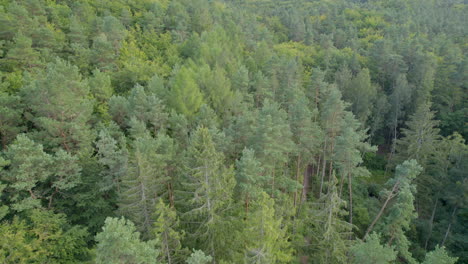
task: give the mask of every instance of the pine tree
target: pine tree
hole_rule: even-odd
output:
[[[5,57],[1,60],[3,64],[9,65],[12,69],[18,69],[25,68],[30,69],[36,67],[42,67],[43,65],[40,59],[40,53],[32,47],[32,40],[21,32],[16,34],[16,35],[14,40],[15,44],[8,52]]]
[[[347,179],[348,191],[349,198],[348,202],[349,214],[349,221],[352,226],[353,222],[353,177],[357,176],[364,177],[369,176],[369,173],[365,167],[359,165],[363,162],[362,157],[362,153],[376,151],[376,148],[365,142],[367,135],[365,134],[365,130],[360,130],[360,123],[354,118],[353,114],[349,112],[345,112],[341,129],[341,133],[336,140],[336,149],[333,157],[335,161],[335,165],[338,170],[341,177],[339,193],[341,197],[344,180]]]
[[[244,263],[254,263],[258,264],[277,263],[289,263],[292,259],[292,250],[280,217],[279,219],[275,216],[274,201],[265,192],[261,192],[258,199],[252,202],[251,211],[248,215],[244,225],[245,227],[243,235],[244,243],[245,247],[244,252]]]
[[[22,89],[23,95],[26,103],[31,111],[30,119],[38,129],[34,137],[48,149],[56,149],[60,147],[71,153],[88,150],[92,141],[91,134],[88,124],[93,109],[92,103],[88,98],[89,88],[87,84],[81,77],[77,67],[71,65],[65,61],[57,59],[55,63],[49,63],[43,77],[36,79]]]
[[[351,242],[349,238],[352,228],[351,224],[341,219],[348,214],[344,208],[346,203],[339,197],[335,177],[333,172],[328,193],[324,195],[316,202],[311,205],[311,210],[309,214],[312,216],[308,220],[310,226],[306,237],[310,242],[309,248],[311,257],[310,258],[311,263],[347,263],[348,259],[347,253]]]
[[[407,128],[402,128],[402,133],[403,137],[397,141],[397,160],[414,159],[425,168],[431,155],[436,152],[435,148],[440,137],[438,128],[436,128],[439,122],[434,119],[434,112],[430,111],[430,103],[425,103],[418,107],[416,111],[406,123]]]
[[[23,111],[23,107],[19,96],[9,95],[5,93],[0,92],[0,140],[2,149],[6,149],[7,145],[15,138],[17,134],[24,130],[23,123],[21,119]]]
[[[170,149],[165,148],[172,146],[172,140],[166,136],[161,134],[156,138],[152,138],[149,134],[144,125],[137,121],[133,127],[132,134],[134,138],[130,152],[129,166],[126,174],[122,180],[122,191],[119,196],[120,212],[134,222],[145,238],[151,237],[154,212],[157,200],[159,198],[167,195],[168,191],[167,185],[170,178],[165,169],[171,157]],[[139,130],[138,125],[143,126]]]
[[[193,250],[193,252],[190,256],[186,261],[187,264],[207,264],[211,262],[213,258],[210,256],[205,255],[205,254],[203,251],[199,250]]]
[[[245,210],[248,214],[250,202],[254,201],[259,198],[262,190],[258,185],[259,182],[262,182],[263,169],[260,163],[255,157],[255,153],[253,150],[245,148],[242,153],[241,157],[236,163],[236,177],[237,181],[236,191],[242,199],[245,205]]]
[[[187,116],[187,117],[191,117],[196,113],[203,103],[203,97],[201,93],[200,89],[197,84],[195,75],[192,69],[186,67],[182,67],[175,73],[171,81],[169,96],[168,95],[170,105],[178,112]]]
[[[226,233],[225,227],[228,223],[226,218],[224,218],[226,212],[230,206],[235,182],[233,169],[224,167],[224,158],[222,153],[216,151],[211,135],[208,129],[203,127],[198,127],[191,137],[187,154],[188,159],[186,165],[187,169],[186,173],[188,178],[183,184],[186,192],[190,195],[187,199],[187,208],[185,221],[192,223],[186,231],[191,239],[196,240],[204,251],[207,252],[216,260],[222,259],[224,254],[219,253],[227,249],[225,244],[229,242],[229,236],[232,234]]]
[[[258,115],[256,123],[254,125],[254,133],[249,142],[256,154],[258,159],[264,167],[265,178],[266,182],[261,183],[265,191],[274,197],[279,195],[281,189],[290,194],[300,187],[294,180],[290,179],[289,175],[284,174],[283,171],[288,160],[288,156],[294,149],[294,144],[291,131],[287,121],[287,115],[285,111],[279,108],[278,104],[266,100]]]
[[[435,250],[431,251],[432,252],[427,253],[424,261],[422,264],[454,264],[457,262],[458,258],[454,257],[450,257],[444,247],[442,247],[436,246]]]
[[[178,229],[180,229],[179,222],[175,209],[170,207],[164,203],[160,198],[157,204],[156,203],[154,228],[153,230],[155,235],[158,239],[158,246],[161,253],[160,258],[161,262],[169,264],[176,263],[180,263],[187,253],[185,249],[182,248],[181,240],[182,240],[185,234]]]
[[[136,231],[136,228],[132,222],[123,218],[120,219],[108,217],[106,220],[101,232],[97,234],[95,238],[97,242],[96,253],[96,263],[100,264],[109,263],[117,263],[121,264],[130,263],[155,264],[159,263],[157,260],[159,253],[159,251],[155,249],[157,242],[156,240],[151,240],[144,242],[140,240],[140,233]]]
[[[389,264],[394,262],[397,256],[397,252],[394,251],[393,247],[386,246],[380,244],[380,238],[379,234],[374,233],[368,236],[366,242],[359,242],[355,245],[351,247],[352,263],[359,264]]]
[[[388,245],[394,245],[398,253],[398,256],[410,263],[416,263],[409,251],[410,242],[404,233],[410,228],[410,224],[417,216],[414,206],[414,195],[416,192],[416,187],[413,182],[417,175],[421,172],[422,168],[415,160],[409,160],[400,165],[397,166],[394,178],[389,180],[387,184],[393,188],[389,191],[385,191],[387,197],[379,213],[369,227],[364,238],[365,240],[373,227],[380,218],[385,210],[387,210],[386,215],[379,224],[379,229],[384,239]],[[389,201],[396,198],[392,205],[388,209]]]
[[[115,189],[118,192],[120,192],[120,185],[123,178],[126,174],[128,169],[128,150],[124,147],[120,147],[117,141],[109,134],[108,130],[102,130],[99,134],[99,138],[96,144],[98,161],[103,167],[102,172],[101,170],[102,183],[100,187],[101,190],[106,191]]]
[[[12,204],[12,208],[16,211],[21,211],[33,208],[41,207],[41,200],[44,190],[36,187],[41,183],[45,183],[52,174],[50,168],[53,163],[53,157],[43,151],[42,145],[36,143],[24,135],[19,135],[4,154],[8,164],[8,170],[1,171],[2,181],[8,184],[7,188],[12,190],[10,197]]]

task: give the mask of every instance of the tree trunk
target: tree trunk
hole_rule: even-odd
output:
[[[397,193],[396,192],[398,188],[399,182],[398,180],[394,185],[391,192],[384,203],[379,212],[371,224],[368,228],[363,238],[364,241],[372,230],[374,226],[379,219],[382,215],[389,202],[392,198],[396,196]]]
[[[352,180],[351,173],[348,172],[348,178],[349,196],[349,222],[352,226],[353,224],[353,203],[352,186]]]
[[[433,223],[437,206],[438,202],[437,197],[432,211],[432,213],[429,225],[429,233],[425,242],[425,246],[424,249],[427,250],[428,243],[431,237],[433,229]]]
[[[441,243],[441,247],[443,247],[450,232],[451,227],[453,220],[453,218],[456,212],[457,208],[456,206],[452,212],[451,219],[445,234],[444,237],[443,241]]]
[[[298,182],[300,171],[300,159],[301,157],[299,153],[297,160],[297,162],[296,167],[297,165],[296,172],[296,177],[295,181]],[[297,195],[298,193],[297,188],[294,193],[294,207],[296,207],[297,203]],[[304,187],[304,180],[303,182],[303,189]]]

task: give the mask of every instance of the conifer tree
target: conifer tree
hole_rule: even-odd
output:
[[[109,216],[106,220],[101,232],[96,235],[97,246],[96,249],[96,263],[102,264],[107,263],[117,263],[121,264],[128,263],[157,264],[159,263],[157,260],[159,252],[155,247],[158,241],[154,240],[151,240],[144,242],[140,240],[140,233],[136,231],[136,228],[132,222],[123,218],[110,218]]]
[[[436,246],[435,250],[432,251],[426,254],[424,261],[422,264],[454,264],[457,262],[458,258],[454,257],[450,257],[444,247],[442,247]]]
[[[254,201],[259,198],[260,193],[261,195],[262,188],[258,186],[260,182],[264,182],[265,180],[262,181],[263,173],[263,168],[259,161],[255,157],[255,153],[253,150],[245,148],[242,153],[241,157],[236,163],[236,175],[237,183],[236,190],[242,198],[245,206],[245,210],[248,214],[250,202]]]
[[[21,119],[23,111],[24,111],[19,96],[9,95],[5,93],[0,92],[0,140],[2,149],[6,149],[7,145],[15,138],[17,134],[24,130]]]
[[[230,243],[229,238],[231,234],[224,232],[228,224],[228,219],[224,218],[226,213],[230,206],[235,182],[233,169],[225,167],[223,154],[216,151],[211,135],[208,129],[203,127],[198,127],[191,136],[187,154],[188,159],[186,166],[187,181],[183,185],[190,196],[187,197],[187,208],[185,221],[191,222],[188,229],[186,230],[190,238],[197,241],[205,252],[208,252],[216,261],[222,259],[225,254],[220,253],[227,249],[226,243]]]
[[[160,256],[161,262],[168,263],[166,264],[180,263],[182,259],[184,259],[186,255],[186,250],[182,248],[181,242],[185,234],[178,229],[180,229],[179,222],[175,208],[172,208],[165,204],[160,198],[156,205],[155,213],[154,232],[156,238],[158,238],[158,245],[160,252]]]
[[[82,79],[77,67],[71,65],[67,62],[60,59],[56,59],[55,63],[49,63],[43,77],[36,79],[23,88],[23,96],[31,112],[30,119],[38,129],[35,135],[35,139],[44,145],[46,149],[53,149],[62,148],[71,153],[75,153],[81,150],[88,150],[92,141],[91,132],[88,125],[93,108],[92,103],[88,98],[89,88],[86,82]]]
[[[176,111],[189,117],[194,115],[199,109],[203,103],[203,97],[201,93],[200,89],[196,81],[196,77],[192,69],[185,67],[181,67],[174,75],[171,82],[169,96],[170,104]]]
[[[289,126],[287,122],[287,115],[285,111],[279,108],[278,104],[266,100],[258,115],[256,123],[254,125],[254,133],[249,143],[255,151],[258,159],[262,164],[264,168],[265,178],[268,181],[262,183],[264,190],[272,196],[278,196],[280,188],[288,192],[293,192],[299,187],[297,183],[282,172],[288,159],[288,155],[294,150],[294,143],[292,140],[292,134]]]
[[[252,202],[252,208],[245,222],[245,227],[243,235],[245,248],[244,251],[244,263],[254,263],[258,264],[275,263],[289,263],[292,259],[292,250],[286,234],[286,230],[282,226],[281,218],[278,219],[275,215],[274,202],[265,192],[261,192],[258,199]]]
[[[310,259],[311,263],[347,263],[348,259],[347,253],[351,242],[349,238],[352,228],[350,224],[342,219],[347,213],[344,208],[346,203],[339,197],[336,185],[336,179],[333,172],[331,180],[328,193],[324,195],[316,202],[311,205],[310,218],[308,221],[310,225],[306,239],[310,239]]]
[[[130,152],[129,166],[126,174],[122,180],[122,191],[119,196],[120,212],[134,222],[145,238],[151,237],[154,212],[157,199],[168,194],[167,184],[170,179],[165,169],[170,158],[170,150],[164,148],[172,146],[172,140],[161,133],[157,138],[152,138],[142,123],[134,120],[135,123],[132,128],[132,134],[134,138]]]
[[[351,247],[352,263],[359,264],[386,264],[393,263],[397,256],[397,252],[395,252],[393,248],[386,245],[380,245],[380,237],[378,233],[374,233],[368,236],[366,242],[359,242],[355,245]]]

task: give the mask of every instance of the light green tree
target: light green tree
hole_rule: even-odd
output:
[[[350,252],[352,256],[352,263],[359,264],[388,264],[392,263],[396,260],[397,254],[392,247],[385,245],[380,245],[380,236],[376,233],[371,233],[365,242],[360,241],[355,245],[351,247]]]
[[[144,242],[140,240],[140,233],[136,231],[136,228],[132,222],[123,218],[112,218],[108,217],[106,220],[101,232],[97,234],[95,238],[97,243],[96,250],[96,263],[100,264],[115,263],[125,264],[129,263],[154,264],[160,263],[157,260],[160,252],[156,249],[157,240],[151,240]]]
[[[426,254],[426,256],[422,264],[454,264],[457,262],[458,258],[454,257],[450,257],[444,247],[435,246],[437,247],[432,251]]]

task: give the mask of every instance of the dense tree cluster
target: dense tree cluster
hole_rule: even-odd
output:
[[[468,263],[468,148],[465,141],[468,137],[467,42],[466,3],[461,0],[332,0],[328,1],[290,0],[50,0],[0,0],[0,263],[186,263],[193,264],[220,263],[400,263]]]

